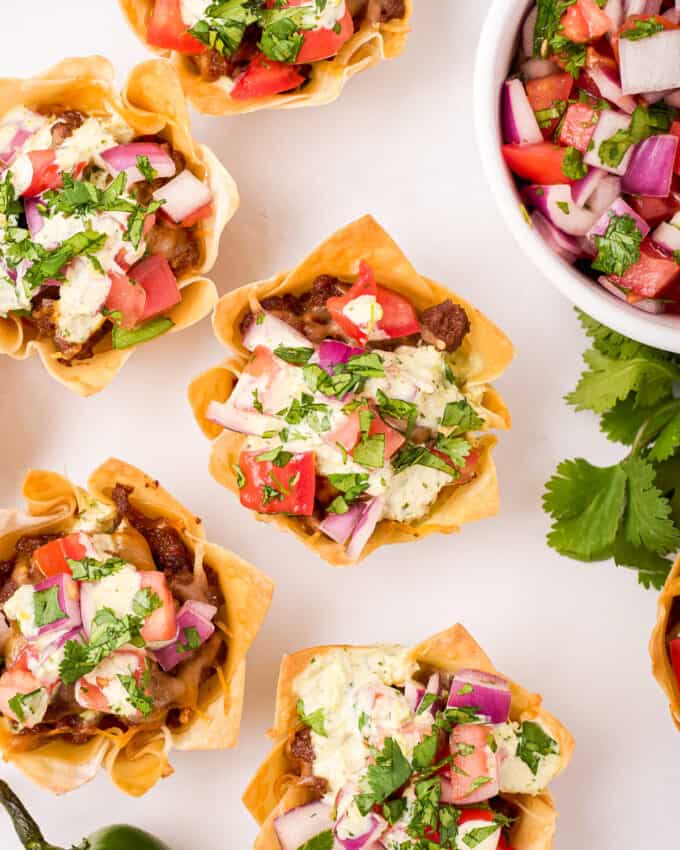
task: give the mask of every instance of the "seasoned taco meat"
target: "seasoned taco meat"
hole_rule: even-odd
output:
[[[169,222],[162,221],[154,225],[147,238],[147,243],[149,251],[154,254],[161,254],[166,257],[175,275],[179,277],[192,268],[196,268],[200,260],[200,245],[190,229],[177,226]]]
[[[453,352],[459,348],[464,338],[470,332],[470,323],[466,312],[462,306],[458,305],[447,299],[440,304],[427,309],[421,314],[422,338],[428,343],[442,350]]]
[[[51,134],[52,144],[56,147],[62,144],[68,138],[84,123],[85,117],[82,113],[76,110],[67,110],[59,115],[60,120],[52,127]]]

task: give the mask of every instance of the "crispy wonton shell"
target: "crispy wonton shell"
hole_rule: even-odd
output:
[[[269,108],[291,108],[326,105],[339,97],[347,80],[356,74],[384,60],[398,57],[404,51],[410,29],[409,22],[412,12],[413,0],[406,0],[404,18],[376,24],[364,23],[345,44],[333,59],[313,63],[310,80],[300,91],[246,100],[232,100],[228,88],[220,83],[202,80],[190,57],[177,53],[172,54],[183,87],[193,106],[206,115],[229,115]],[[161,55],[169,56],[171,52],[149,46],[145,39],[155,0],[119,0],[124,13],[136,34],[145,45]]]
[[[680,596],[680,556],[673,566],[659,597],[657,621],[650,639],[649,650],[652,662],[653,674],[663,689],[669,700],[669,706],[672,718],[676,726],[680,729],[680,691],[670,659],[667,643],[667,635],[671,610],[674,600]]]
[[[268,733],[274,742],[273,750],[257,772],[243,796],[244,803],[261,827],[254,850],[281,850],[272,822],[280,814],[314,799],[314,791],[310,787],[297,784],[295,762],[289,754],[290,741],[299,727],[293,683],[313,657],[336,647],[316,647],[285,656],[281,663],[273,728]],[[458,624],[430,638],[412,650],[412,657],[426,668],[435,668],[453,673],[460,669],[471,668],[497,673],[489,658],[462,625]],[[537,795],[502,795],[520,809],[520,814],[511,831],[511,843],[515,850],[551,850],[555,832],[557,813],[552,797],[547,791]],[[519,721],[538,719],[559,743],[561,759],[560,772],[569,764],[574,748],[574,740],[566,728],[554,717],[541,707],[541,697],[510,681],[512,696],[510,715],[512,720]]]
[[[235,182],[210,150],[192,139],[188,110],[181,86],[172,65],[164,60],[149,60],[134,68],[121,95],[115,91],[113,66],[99,55],[86,58],[66,59],[43,74],[29,79],[0,78],[0,115],[19,105],[35,108],[58,106],[80,110],[94,117],[119,114],[140,135],[161,135],[186,157],[188,167],[198,176],[207,180],[213,193],[213,214],[197,226],[201,245],[200,267],[189,271],[179,278],[183,300],[167,313],[175,324],[171,331],[178,331],[203,319],[218,301],[215,284],[203,275],[211,269],[216,260],[221,232],[238,207],[239,199]],[[0,318],[0,354],[7,354],[16,359],[24,359],[36,351],[48,372],[61,383],[80,395],[88,396],[106,388],[135,349],[113,350],[109,334],[95,346],[92,358],[64,363],[57,359],[57,352],[52,340],[38,339],[36,333],[17,317]]]
[[[360,260],[367,259],[380,283],[406,296],[420,311],[449,297],[464,307],[470,320],[471,330],[456,355],[459,370],[465,375],[467,387],[480,387],[487,427],[505,429],[510,427],[510,415],[502,399],[488,383],[503,374],[513,356],[513,348],[507,337],[478,310],[443,286],[419,275],[396,244],[372,217],[365,216],[335,233],[293,270],[264,281],[249,284],[227,294],[218,303],[212,320],[217,338],[227,347],[236,352],[236,356],[197,377],[190,386],[189,399],[199,425],[207,437],[213,441],[210,469],[215,479],[238,495],[233,469],[246,438],[207,420],[205,413],[210,401],[226,402],[250,355],[241,342],[239,327],[241,318],[264,297],[289,293],[300,294],[310,287],[317,276],[328,273],[348,280],[357,276]],[[499,507],[498,483],[492,456],[495,437],[485,435],[479,438],[475,447],[480,453],[478,473],[470,483],[443,491],[428,514],[421,520],[411,524],[382,520],[363,551],[359,561],[384,544],[406,542],[432,534],[457,532],[463,524],[495,515]],[[296,517],[256,514],[256,518],[289,531],[333,566],[349,566],[355,563],[348,558],[344,547],[319,532],[309,533]]]
[[[114,784],[129,795],[142,796],[160,779],[174,772],[167,758],[171,750],[213,750],[233,748],[237,742],[244,695],[246,655],[265,618],[273,591],[273,584],[267,577],[232,553],[207,541],[202,522],[154,481],[136,468],[112,458],[94,471],[88,483],[89,493],[54,472],[34,470],[27,474],[23,487],[28,514],[15,510],[0,510],[0,560],[10,557],[20,536],[69,531],[79,506],[85,507],[90,496],[109,503],[112,489],[118,483],[135,488],[129,499],[135,507],[150,517],[164,516],[172,522],[195,557],[197,566],[208,564],[217,576],[224,601],[217,615],[218,630],[227,647],[226,659],[198,689],[195,695],[193,719],[179,731],[162,728],[130,727],[126,732],[116,729],[100,731],[85,744],[72,743],[60,738],[49,740],[26,752],[12,746],[15,738],[6,719],[0,717],[0,749],[5,759],[43,788],[57,794],[68,792],[93,779],[102,765],[107,769]]]

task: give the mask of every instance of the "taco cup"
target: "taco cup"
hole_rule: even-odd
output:
[[[540,696],[501,676],[475,641],[460,624],[409,650],[394,646],[353,647],[345,646],[315,647],[282,658],[273,728],[269,733],[275,745],[244,794],[244,803],[261,827],[255,850],[295,850],[316,838],[319,847],[402,850],[434,844],[458,850],[551,850],[558,812],[546,785],[566,767],[573,753],[574,740],[562,724],[542,708]]]
[[[657,622],[651,636],[649,647],[652,664],[653,674],[664,691],[669,701],[669,707],[674,724],[680,729],[680,557],[673,566],[659,597]]]
[[[405,542],[432,534],[457,532],[463,524],[496,514],[499,500],[492,450],[497,440],[487,430],[509,428],[511,415],[490,383],[504,372],[514,353],[508,338],[476,309],[443,286],[419,275],[389,236],[369,215],[336,232],[292,271],[239,288],[220,299],[212,321],[218,339],[236,355],[193,380],[188,394],[198,423],[213,445],[210,466],[213,476],[256,513],[256,517],[290,532],[333,566],[352,566],[383,544]]]
[[[181,330],[207,316],[218,298],[215,284],[204,275],[214,266],[221,232],[239,204],[235,183],[210,150],[192,139],[185,99],[173,66],[165,60],[146,61],[134,68],[121,95],[115,91],[113,68],[106,59],[94,57],[66,60],[34,79],[0,79],[0,353],[21,360],[37,352],[50,375],[84,397],[108,385],[137,346],[165,332]]]
[[[227,115],[269,108],[291,108],[322,105],[335,100],[351,77],[383,60],[398,57],[406,46],[413,0],[329,0],[323,4],[310,0],[237,0],[236,4],[221,4],[206,0],[119,0],[130,24],[142,42],[163,55],[172,55],[188,98],[197,109],[205,114]]]
[[[61,795],[91,780],[103,766],[116,786],[133,797],[142,795],[173,770],[168,759],[171,750],[221,750],[236,746],[243,703],[246,655],[266,615],[273,590],[270,580],[233,554],[207,541],[202,522],[141,471],[113,458],[95,470],[85,491],[54,472],[30,470],[22,487],[28,511],[0,510],[0,651],[6,662],[0,681],[0,751],[4,758],[44,789]]]

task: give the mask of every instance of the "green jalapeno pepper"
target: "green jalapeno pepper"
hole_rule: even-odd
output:
[[[102,829],[85,838],[78,844],[73,846],[72,850],[171,850],[166,844],[145,831],[126,825],[114,825]],[[45,840],[39,827],[19,799],[4,781],[0,780],[0,803],[8,813],[21,843],[26,850],[64,850]]]

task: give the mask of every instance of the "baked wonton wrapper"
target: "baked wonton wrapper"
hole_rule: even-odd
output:
[[[29,79],[0,78],[0,116],[20,104],[34,109],[57,106],[80,110],[94,117],[119,114],[138,135],[160,135],[186,157],[188,167],[200,178],[207,180],[213,195],[213,213],[196,227],[201,246],[201,265],[178,278],[183,300],[167,313],[174,323],[173,332],[200,321],[212,310],[218,298],[215,284],[203,275],[212,268],[216,260],[221,232],[238,207],[239,197],[235,182],[210,150],[192,139],[187,105],[177,76],[170,62],[158,59],[147,61],[134,68],[121,95],[115,91],[113,67],[109,61],[99,56],[66,59],[43,74]],[[23,359],[37,351],[48,373],[79,395],[88,396],[106,388],[137,346],[122,350],[112,350],[110,333],[95,345],[93,356],[87,359],[62,362],[57,359],[55,346],[51,340],[37,339],[37,334],[17,317],[0,318],[0,354],[7,354],[16,359]]]
[[[249,112],[269,108],[291,108],[326,105],[339,97],[347,80],[356,74],[387,59],[397,58],[405,48],[410,29],[409,22],[412,14],[413,0],[405,0],[405,17],[382,23],[372,24],[366,21],[343,46],[334,58],[313,63],[309,82],[299,91],[245,100],[232,99],[227,88],[220,83],[202,80],[190,57],[179,53],[173,53],[173,60],[178,70],[182,85],[193,106],[204,114],[225,115]],[[167,56],[171,53],[147,44],[146,35],[155,0],[120,0],[120,4],[130,24],[141,41],[157,53]]]
[[[673,603],[676,599],[680,599],[680,556],[673,566],[659,597],[657,622],[651,636],[649,650],[652,662],[653,674],[663,689],[669,700],[669,706],[672,718],[676,726],[680,730],[680,691],[669,655],[667,637]]]
[[[356,279],[362,258],[370,264],[379,283],[408,297],[418,310],[422,310],[449,298],[465,307],[472,328],[455,356],[458,369],[466,378],[466,387],[483,387],[482,403],[487,427],[506,429],[511,425],[510,415],[502,399],[489,384],[505,371],[515,353],[507,336],[478,310],[443,286],[418,274],[398,246],[371,216],[365,216],[335,233],[293,270],[237,289],[220,298],[213,317],[213,326],[218,339],[237,355],[198,377],[190,385],[189,398],[197,420],[205,435],[213,441],[210,469],[215,479],[238,495],[234,469],[246,438],[209,421],[205,414],[210,401],[226,402],[250,355],[242,344],[239,327],[241,318],[264,297],[289,293],[299,294],[310,288],[317,275],[327,274],[350,280]],[[469,484],[444,489],[426,516],[418,522],[406,523],[384,520],[380,522],[363,551],[360,560],[384,544],[407,542],[435,533],[454,533],[464,524],[495,515],[499,507],[498,483],[492,453],[497,438],[484,434],[474,445],[480,456],[477,475]],[[333,566],[350,566],[357,562],[349,559],[343,546],[334,542],[319,531],[310,534],[296,517],[256,514],[256,518],[289,531]]]
[[[283,657],[280,669],[273,728],[268,733],[274,742],[273,750],[258,771],[243,796],[243,801],[261,827],[254,850],[281,850],[274,828],[273,820],[284,812],[314,800],[314,789],[297,783],[295,760],[290,757],[290,743],[300,726],[293,683],[312,657],[336,648],[331,646],[311,648]],[[426,640],[411,651],[412,657],[424,667],[454,673],[459,670],[469,668],[498,673],[486,654],[462,625],[458,624]],[[514,850],[548,850],[552,849],[557,819],[557,811],[551,794],[546,791],[538,795],[500,795],[515,805],[520,813],[510,832],[511,843]],[[554,717],[541,707],[541,697],[510,681],[512,696],[510,719],[519,722],[538,719],[560,746],[561,772],[570,762],[574,747],[574,740],[566,728]]]
[[[116,729],[100,731],[85,744],[71,743],[59,738],[24,752],[14,752],[12,746],[14,736],[7,720],[0,716],[0,751],[5,759],[46,790],[59,794],[70,791],[93,779],[103,764],[114,784],[130,795],[141,796],[153,787],[157,781],[173,772],[168,757],[171,750],[218,750],[232,748],[237,744],[244,694],[246,655],[266,616],[273,592],[273,584],[267,577],[232,553],[207,541],[202,521],[177,501],[155,481],[136,468],[116,459],[110,459],[91,474],[87,492],[53,471],[32,470],[27,474],[23,487],[28,513],[12,510],[0,510],[0,560],[10,558],[19,536],[69,531],[78,508],[86,507],[90,497],[109,503],[112,489],[118,483],[133,487],[130,503],[149,517],[167,517],[179,531],[185,544],[194,555],[197,569],[205,563],[217,576],[224,601],[216,615],[217,633],[222,635],[227,647],[226,660],[204,683],[192,689],[195,713],[190,723],[177,732],[164,727],[145,730],[144,724],[123,731]]]

